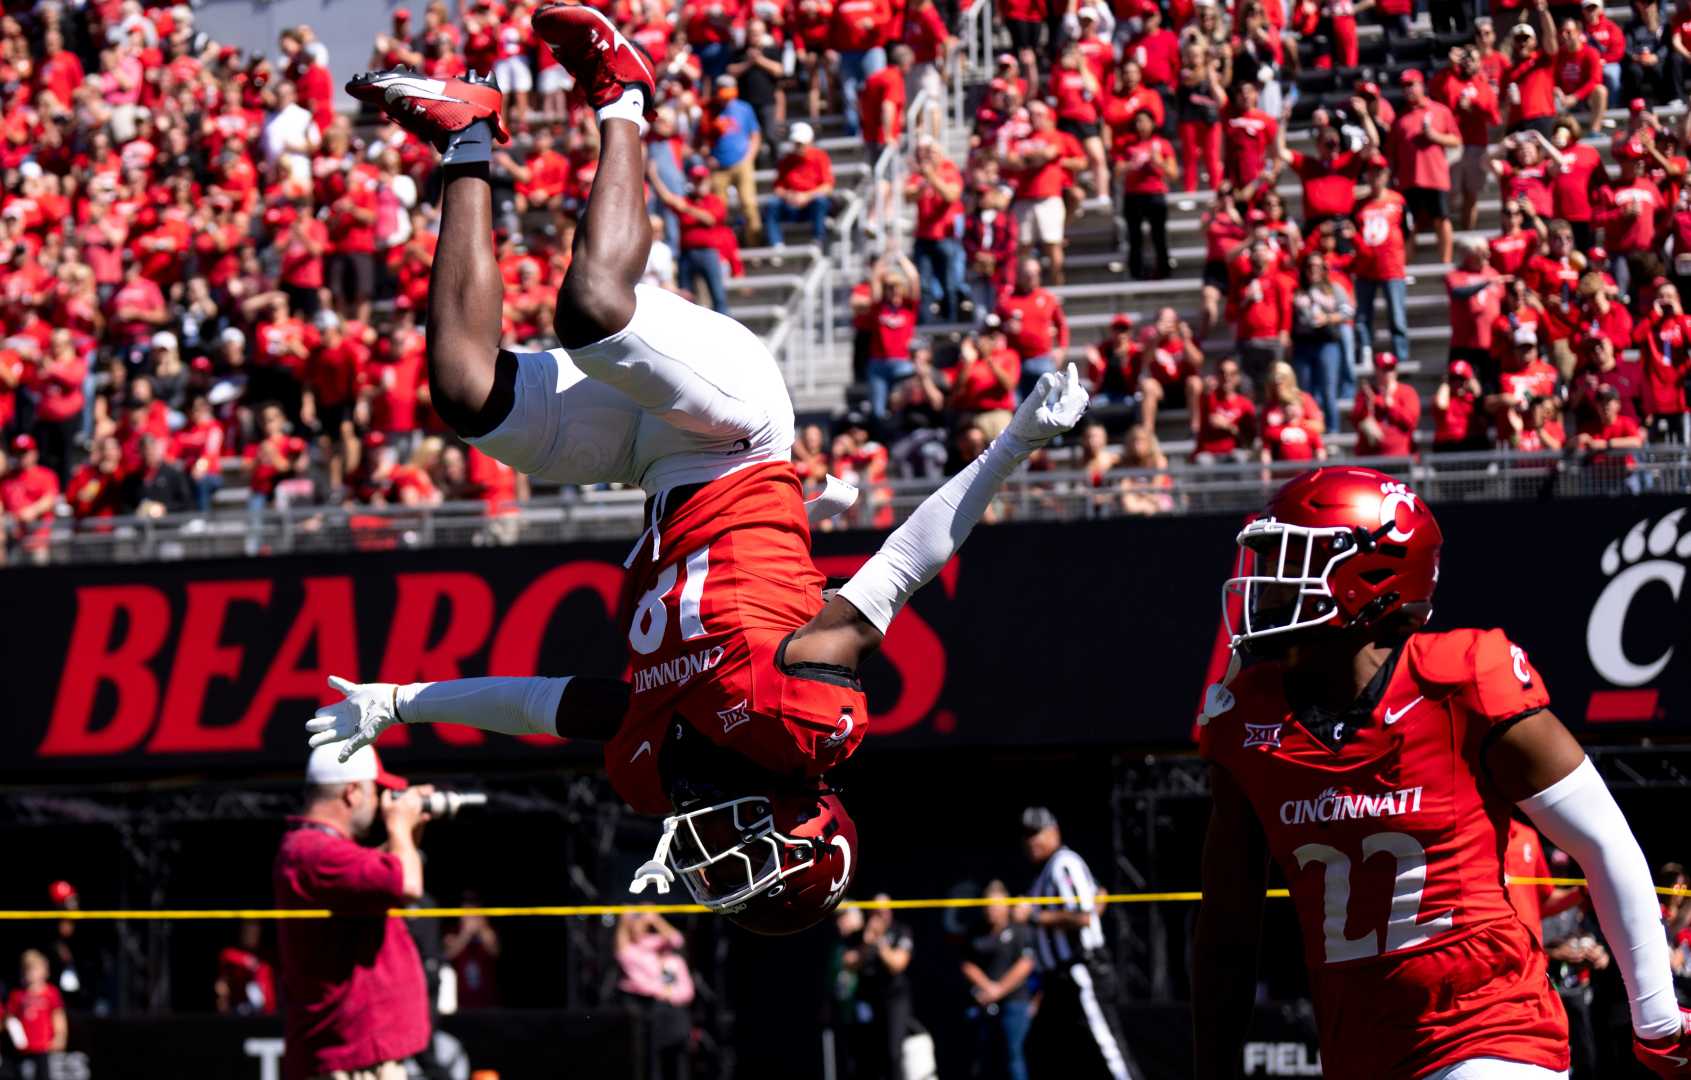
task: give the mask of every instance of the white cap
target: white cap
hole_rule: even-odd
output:
[[[154,349],[168,349],[174,351],[179,348],[179,343],[175,334],[170,331],[160,331],[151,336],[150,347]]]
[[[408,785],[407,780],[385,771],[373,746],[366,745],[353,753],[345,762],[339,761],[340,743],[332,743],[313,748],[306,767],[306,783],[314,785],[325,785],[374,781],[378,786],[394,790],[404,790]]]
[[[31,160],[26,160],[19,165],[19,172],[21,176],[31,179],[38,179],[43,175],[43,171],[42,167],[38,162]]]
[[[226,344],[232,343],[244,345],[246,340],[245,335],[241,330],[235,327],[227,327],[221,331],[219,337],[220,341]]]
[[[1516,25],[1511,32],[1513,35],[1536,38],[1536,32],[1530,24],[1522,22]]]
[[[799,145],[808,145],[814,142],[814,130],[809,123],[801,121],[792,125],[789,132],[789,137],[792,142]]]
[[[1532,324],[1525,324],[1516,328],[1513,333],[1513,344],[1518,345],[1538,345],[1538,333]]]

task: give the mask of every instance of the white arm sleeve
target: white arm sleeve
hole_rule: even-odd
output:
[[[434,683],[415,683],[398,686],[395,695],[395,712],[402,723],[456,723],[508,735],[543,734],[557,736],[556,721],[559,705],[570,678],[514,677],[478,677]]]
[[[1587,757],[1572,773],[1541,792],[1517,804],[1548,839],[1573,857],[1585,872],[1598,920],[1627,987],[1634,1031],[1643,1038],[1677,1037],[1683,1023],[1673,988],[1668,945],[1648,864],[1624,817],[1591,761]]]
[[[985,451],[926,500],[885,542],[875,555],[840,589],[839,595],[850,601],[883,635],[897,612],[920,587],[932,579],[962,544],[1008,478],[1031,452],[1031,446],[1002,434]]]

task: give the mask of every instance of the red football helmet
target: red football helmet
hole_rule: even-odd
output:
[[[856,828],[837,795],[821,790],[812,792],[738,797],[687,810],[667,818],[653,860],[641,867],[631,888],[638,893],[649,879],[667,893],[667,882],[680,875],[697,902],[752,932],[769,935],[791,934],[812,926],[840,903],[856,871]]]
[[[1235,649],[1269,637],[1313,628],[1367,629],[1398,612],[1415,628],[1430,618],[1443,534],[1422,499],[1404,484],[1374,469],[1329,466],[1303,474],[1280,487],[1260,517],[1248,523],[1236,538],[1240,548],[1237,573],[1224,586],[1223,613]]]

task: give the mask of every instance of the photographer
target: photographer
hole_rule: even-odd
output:
[[[304,810],[290,820],[273,868],[274,899],[278,908],[331,908],[334,918],[282,920],[277,927],[286,1034],[284,1079],[403,1080],[404,1059],[424,1049],[430,1038],[428,1002],[419,953],[402,920],[387,915],[387,910],[423,896],[423,868],[415,837],[430,815],[425,804],[434,791],[428,786],[413,787],[382,768],[373,747],[364,747],[340,763],[336,746],[323,746],[312,753],[307,766]],[[388,837],[380,848],[363,846],[380,817]]]

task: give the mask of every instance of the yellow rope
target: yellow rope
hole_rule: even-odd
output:
[[[241,920],[326,919],[337,914],[328,909],[116,909],[108,910],[0,910],[0,921]],[[529,917],[600,917],[635,912],[666,914],[706,913],[707,909],[696,904],[607,904],[597,905],[400,908],[388,909],[388,915],[411,919],[450,918],[477,915],[488,918]],[[1065,903],[1059,897],[1014,897],[999,899],[969,897],[848,901],[840,906],[868,910],[915,910],[980,908],[997,903],[1017,905],[1049,905]],[[1099,902],[1106,904],[1200,902],[1203,894],[1195,890],[1100,895]],[[1506,878],[1506,885],[1586,886],[1584,878]],[[1655,892],[1664,896],[1691,897],[1691,887],[1658,887]],[[1265,895],[1271,899],[1285,899],[1290,895],[1287,889],[1269,889]]]

